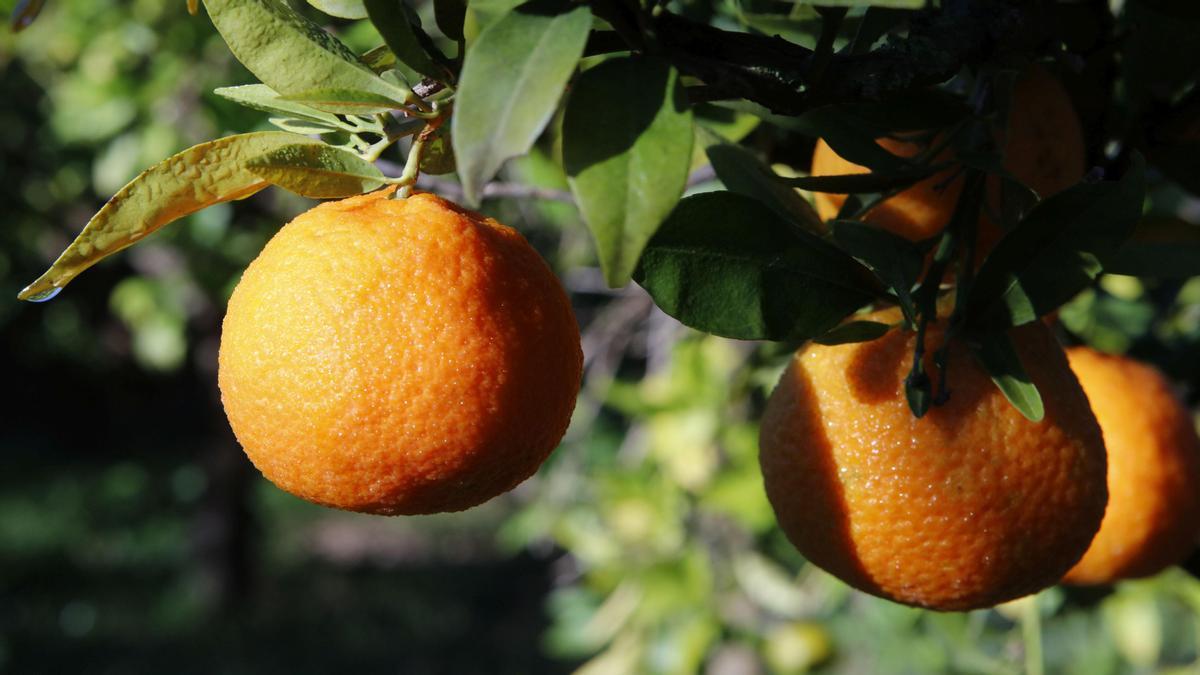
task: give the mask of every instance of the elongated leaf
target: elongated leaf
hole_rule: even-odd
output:
[[[264,84],[284,96],[323,90],[338,90],[364,92],[395,101],[404,101],[408,92],[384,80],[359,60],[353,52],[334,37],[278,0],[205,0],[205,5],[213,22],[235,56]]]
[[[19,294],[19,299],[37,301],[49,300],[80,273],[103,258],[131,245],[171,222],[213,204],[246,197],[266,187],[269,183],[246,167],[245,162],[252,157],[294,144],[322,144],[318,141],[285,132],[259,132],[232,136],[194,146],[142,172],[107,202],[48,270]]]
[[[415,14],[402,0],[363,0],[363,4],[371,21],[376,27],[387,45],[398,59],[420,74],[438,81],[448,81],[449,72],[436,62],[428,50],[432,46],[427,36],[421,31],[419,18]]]
[[[794,0],[799,4],[808,4],[832,7],[865,7],[874,6],[901,9],[920,9],[925,6],[927,0]]]
[[[571,188],[596,242],[601,265],[607,283],[614,288],[628,283],[644,246],[676,204],[686,185],[693,139],[692,118],[676,70],[664,63],[637,57],[615,57],[585,72],[577,81],[568,100],[563,123],[563,157]]]
[[[304,91],[284,96],[286,100],[294,102],[329,113],[363,115],[382,113],[399,107],[402,103],[391,98],[367,91],[350,89],[334,89],[330,88]]]
[[[14,32],[18,32],[31,25],[40,13],[45,3],[45,0],[20,0],[11,12],[10,25]]]
[[[992,380],[1010,402],[1029,420],[1039,423],[1044,417],[1044,406],[1038,390],[1027,374],[1009,337],[1005,333],[999,332],[988,335],[981,343],[972,347],[977,360],[989,374]]]
[[[382,187],[385,176],[373,164],[346,150],[322,144],[299,143],[284,146],[250,159],[246,165],[252,172],[276,185],[302,196],[317,199],[338,198],[361,194]]]
[[[1104,272],[1150,278],[1186,278],[1200,275],[1200,227],[1174,218],[1143,219],[1137,227],[1132,237],[1111,256],[1102,260]]]
[[[836,345],[871,341],[883,336],[893,327],[888,324],[865,320],[863,321],[853,321],[842,324],[812,339],[816,343],[824,345]]]
[[[517,8],[486,28],[467,52],[459,83],[451,132],[465,199],[477,206],[483,185],[493,177],[504,161],[527,152],[550,119],[581,56],[593,20],[586,6],[579,6],[560,12],[557,4],[536,0]]]
[[[819,176],[806,176],[783,179],[789,186],[815,192],[843,194],[878,193],[909,186],[947,167],[943,165],[932,165],[918,166],[884,172],[877,172],[862,174],[827,175]]]
[[[797,229],[756,200],[731,192],[708,192],[683,199],[647,245],[634,277],[651,295],[660,308],[690,327],[718,335],[739,339],[800,340],[823,334],[878,294],[866,269],[826,241]]]
[[[709,146],[707,155],[719,179],[729,190],[757,199],[788,220],[813,232],[822,232],[824,228],[820,218],[810,203],[802,197],[779,176],[748,150],[736,145],[721,144]]]
[[[274,117],[267,119],[271,124],[285,131],[303,135],[319,135],[331,133],[337,133],[343,130],[307,120],[299,119]]]
[[[1144,163],[1138,154],[1132,167],[1120,181],[1078,185],[1040,202],[1013,231],[1004,237],[985,261],[968,298],[968,325],[977,328],[1015,326],[1033,321],[1064,303],[1088,285],[1102,270],[1100,261],[1111,258],[1133,231],[1141,215],[1145,188]]]
[[[332,114],[283,97],[266,85],[254,84],[239,86],[218,88],[212,93],[250,108],[270,113],[281,114],[291,118],[298,118],[320,123],[326,126],[336,127],[340,124],[338,118]]]
[[[916,322],[916,308],[911,292],[921,272],[924,261],[924,254],[916,244],[887,230],[861,222],[838,220],[831,223],[834,239],[846,251],[863,262],[874,271],[879,280],[894,293],[905,316],[911,322]]]
[[[307,0],[310,5],[327,14],[334,17],[349,19],[362,19],[367,17],[367,13],[362,0]]]
[[[451,173],[455,170],[456,164],[452,146],[450,130],[446,124],[437,128],[427,140],[420,161],[420,171],[425,174],[436,175]]]

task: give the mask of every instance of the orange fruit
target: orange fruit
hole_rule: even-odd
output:
[[[227,416],[247,455],[270,481],[299,497],[331,507],[382,514],[414,514],[467,509],[514,487],[535,472],[564,435],[581,379],[582,358],[579,332],[567,296],[549,267],[517,231],[428,193],[393,201],[386,190],[317,206],[281,228],[246,271],[230,299],[221,341],[218,379]]]
[[[1082,178],[1085,170],[1085,144],[1081,125],[1068,94],[1050,72],[1041,66],[1036,65],[1027,69],[1017,80],[1012,94],[1006,134],[999,142],[1003,144],[1005,169],[1044,198],[1071,186]],[[923,180],[883,202],[866,214],[865,220],[914,241],[935,236],[949,223],[962,187],[962,181],[954,178],[954,169],[948,169]],[[868,169],[843,159],[822,140],[815,147],[811,172],[813,176],[869,173]],[[901,157],[914,157],[927,149],[915,141],[903,137],[876,139],[883,148]],[[845,194],[814,193],[815,204],[822,221],[834,218],[846,200]],[[998,226],[988,223],[981,235],[981,247],[993,246],[1001,234]],[[1000,184],[993,176],[988,185],[989,200],[993,207],[999,204]],[[945,162],[953,159],[952,151],[946,150],[935,161]]]
[[[906,402],[903,382],[910,368],[915,338],[911,331],[895,330],[872,342],[831,346],[810,344],[796,354],[768,402],[762,422],[760,459],[766,490],[782,531],[806,558],[857,589],[901,603],[941,610],[964,610],[995,605],[1052,585],[1081,557],[1100,524],[1106,502],[1105,455],[1100,430],[1064,354],[1045,326],[1035,321],[1012,332],[1018,355],[1044,400],[1045,418],[1036,424],[1023,416],[1005,399],[962,342],[952,341],[948,362],[949,400],[915,419]],[[926,345],[931,356],[944,340],[944,323],[931,325]],[[891,309],[869,317],[889,324],[899,319]],[[926,370],[936,382],[939,373],[929,355]]]
[[[1108,483],[1110,498],[1101,528],[1082,560],[1066,574],[1064,582],[1076,584],[1099,584],[1152,575],[1182,560],[1200,545],[1200,444],[1190,414],[1159,371],[1150,366],[1122,356],[1107,355],[1085,347],[1068,349],[1069,362],[1083,387],[1101,427],[1108,453]]]

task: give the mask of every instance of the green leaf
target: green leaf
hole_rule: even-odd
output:
[[[279,0],[205,0],[205,5],[214,24],[236,57],[263,83],[285,97],[306,92],[337,90],[360,92],[377,95],[380,99],[404,101],[411,93],[378,76],[341,42]]]
[[[885,229],[857,221],[835,220],[831,224],[834,240],[848,253],[863,262],[874,271],[878,279],[895,294],[902,311],[909,322],[915,323],[917,314],[912,289],[921,273],[924,263],[924,253],[918,245]]]
[[[792,120],[793,128],[801,133],[823,139],[840,157],[876,172],[888,172],[899,171],[910,167],[911,161],[893,154],[877,143],[875,139],[878,133],[857,123],[855,119],[839,106],[829,105],[813,109]]]
[[[874,340],[881,337],[891,330],[892,326],[883,322],[865,321],[853,321],[842,324],[813,339],[816,343],[824,345],[834,345],[865,342]]]
[[[282,97],[287,101],[300,103],[308,107],[330,113],[360,115],[384,113],[402,106],[402,101],[364,90],[327,88],[299,92]]]
[[[707,148],[707,155],[719,179],[731,191],[757,199],[788,220],[813,232],[822,232],[824,228],[822,222],[810,203],[802,197],[778,175],[761,161],[751,152],[739,146],[718,143]]]
[[[617,57],[606,61],[582,74],[573,88],[566,107],[563,124],[563,160],[570,184],[585,220],[594,237],[606,282],[614,288],[627,284],[644,246],[678,201],[686,185],[693,138],[692,119],[677,72],[666,63],[638,57]]]
[[[826,7],[867,7],[872,6],[903,9],[920,9],[924,7],[927,0],[793,0],[799,4],[819,5]]]
[[[464,38],[463,29],[467,4],[466,0],[434,0],[433,4],[436,24],[445,36],[451,40],[460,41]]]
[[[133,244],[171,222],[213,204],[247,197],[267,186],[268,182],[244,166],[249,158],[289,145],[322,143],[295,134],[271,131],[236,135],[200,144],[171,157],[141,173],[112,197],[88,223],[83,230],[45,273],[21,292],[18,297],[23,300],[42,301],[53,297],[78,274],[105,257]]]
[[[1028,419],[1034,422],[1040,422],[1044,416],[1044,406],[1038,390],[1028,376],[1010,339],[1004,332],[990,333],[978,344],[971,346],[975,357],[1007,399]]]
[[[335,17],[355,20],[367,18],[367,13],[362,0],[307,0],[309,4],[326,14]]]
[[[591,13],[585,5],[559,12],[556,4],[536,0],[518,7],[484,30],[467,52],[457,91],[451,132],[465,199],[476,206],[483,187],[506,160],[526,153],[553,115],[567,82],[580,58],[592,23]]]
[[[317,199],[341,198],[360,194],[382,187],[385,177],[373,164],[346,150],[323,144],[297,143],[281,147],[250,159],[246,164],[250,170],[265,180],[302,196]]]
[[[332,114],[322,111],[292,100],[285,99],[269,87],[260,84],[218,88],[212,93],[252,109],[320,123],[325,126],[336,127],[340,124],[338,118]]]
[[[271,124],[285,131],[303,135],[318,135],[341,132],[343,130],[302,119],[272,117],[268,119]]]
[[[821,176],[806,176],[782,179],[788,186],[815,192],[845,194],[880,193],[909,186],[939,171],[946,169],[946,165],[931,165],[913,166],[907,168],[862,174],[825,175]]]
[[[421,30],[419,17],[401,0],[363,0],[368,16],[383,38],[386,44],[399,60],[420,74],[435,80],[444,82],[449,79],[449,72],[433,59],[429,50],[432,46],[427,35]]]
[[[11,28],[14,32],[18,32],[26,28],[33,23],[44,7],[45,0],[20,0],[11,12],[10,23]]]
[[[442,125],[436,129],[426,141],[420,160],[420,171],[425,174],[436,175],[452,173],[456,167],[450,129],[447,125]]]
[[[743,195],[724,191],[703,193],[683,199],[647,245],[634,278],[648,291],[660,308],[688,326],[717,335],[741,339],[802,340],[824,333],[877,295],[865,268],[826,241],[793,227],[761,203]]]
[[[1079,184],[1040,202],[1013,231],[1006,235],[986,259],[968,297],[968,326],[974,328],[1000,328],[1028,323],[1058,307],[1089,285],[1102,269],[1100,261],[1112,257],[1133,231],[1141,216],[1145,189],[1144,160],[1136,154],[1133,165],[1120,181]]]

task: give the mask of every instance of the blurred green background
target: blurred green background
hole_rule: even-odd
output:
[[[50,304],[30,305],[15,300],[111,194],[143,168],[193,143],[266,126],[265,116],[212,96],[213,87],[250,82],[204,16],[188,17],[182,0],[55,0],[28,31],[0,34],[0,207],[6,218],[0,233],[0,458],[0,672],[362,673],[717,673],[1018,673],[1042,659],[1048,673],[1199,673],[1200,581],[1182,569],[1112,589],[1054,590],[1000,610],[943,615],[909,609],[854,592],[801,560],[775,527],[757,467],[757,416],[787,357],[787,349],[701,337],[658,312],[638,289],[605,290],[576,210],[563,203],[525,199],[488,202],[486,210],[521,229],[567,280],[583,329],[588,373],[571,431],[540,475],[510,494],[464,514],[390,519],[335,512],[306,504],[264,482],[241,453],[220,411],[214,360],[225,301],[239,274],[279,225],[312,204],[276,189],[204,211],[95,267]],[[1200,282],[1108,277],[1063,310],[1064,336],[1159,363],[1194,398],[1200,370]],[[566,184],[545,150],[507,167],[504,179],[559,191]],[[750,139],[780,163],[805,156],[811,143],[763,126]],[[1198,202],[1160,180],[1152,192],[1151,213],[1198,217]],[[369,27],[334,22],[344,40],[362,51],[378,43]]]

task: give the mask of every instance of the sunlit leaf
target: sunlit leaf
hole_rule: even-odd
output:
[[[327,14],[334,17],[349,19],[362,19],[367,17],[367,12],[364,6],[363,0],[307,0],[310,5]]]
[[[374,95],[383,100],[404,101],[409,92],[381,78],[358,59],[354,53],[337,39],[293,10],[288,4],[274,0],[205,0],[205,5],[213,22],[233,53],[260,81],[283,96],[319,91],[351,91]]]
[[[563,121],[563,157],[570,184],[586,222],[595,239],[606,283],[616,288],[628,282],[644,246],[675,205],[686,186],[693,139],[692,120],[676,70],[664,63],[637,57],[620,57],[608,60],[582,74],[571,91]]]
[[[340,198],[364,193],[382,187],[385,176],[373,164],[346,150],[322,144],[298,143],[280,147],[251,159],[245,164],[252,172],[276,185],[302,196],[318,199]]]
[[[297,101],[284,98],[268,86],[260,84],[218,88],[213,92],[222,97],[248,107],[266,112],[285,115],[289,117],[302,119],[334,127],[338,126],[339,120],[335,115],[317,109]]]
[[[245,166],[250,158],[290,145],[322,143],[286,132],[259,132],[232,136],[194,146],[142,172],[108,201],[47,271],[18,295],[19,299],[36,301],[49,300],[81,272],[105,257],[133,244],[169,223],[213,204],[247,197],[270,184]]]
[[[581,56],[593,20],[587,6],[570,7],[536,0],[518,7],[485,29],[468,51],[460,78],[452,123],[452,138],[466,200],[477,205],[483,187],[507,159],[526,153],[550,119]]]

